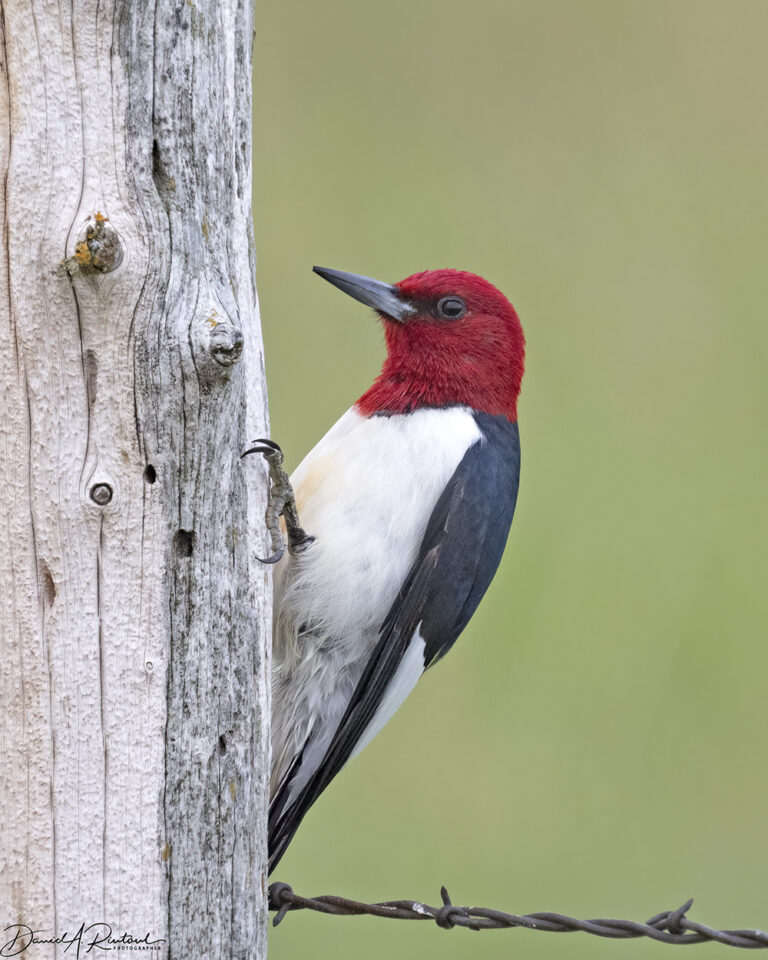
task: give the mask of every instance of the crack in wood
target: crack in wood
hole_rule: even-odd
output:
[[[57,594],[55,583],[49,567],[45,561],[41,557],[38,561],[39,581],[40,581],[41,593],[46,611],[52,607]]]

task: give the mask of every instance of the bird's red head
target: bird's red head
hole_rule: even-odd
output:
[[[525,342],[519,318],[507,298],[483,277],[467,272],[448,269],[419,272],[392,286],[352,274],[316,268],[321,275],[357,299],[375,308],[384,322],[388,354],[380,375],[356,405],[365,416],[381,413],[403,413],[423,407],[441,407],[459,404],[515,421],[524,363]]]

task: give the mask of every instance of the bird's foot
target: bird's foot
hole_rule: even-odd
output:
[[[286,551],[278,520],[281,515],[285,519],[288,542],[288,551],[293,555],[302,552],[315,539],[304,531],[300,524],[293,490],[288,476],[283,467],[283,454],[279,445],[268,439],[258,439],[253,441],[254,446],[243,452],[242,457],[255,453],[262,453],[269,465],[270,489],[265,517],[266,526],[270,534],[273,553],[270,557],[257,559],[264,563],[277,563]]]

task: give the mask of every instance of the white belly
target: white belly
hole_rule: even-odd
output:
[[[315,731],[315,754],[326,749],[378,637],[380,626],[416,557],[432,509],[468,448],[482,436],[467,408],[424,409],[402,416],[363,418],[352,408],[344,414],[297,468],[292,478],[302,527],[316,539],[298,558],[285,557],[276,570],[273,687],[273,786],[318,721],[324,729]]]

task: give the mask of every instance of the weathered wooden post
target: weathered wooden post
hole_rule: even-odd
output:
[[[251,0],[1,0],[0,5],[0,218],[0,390],[0,932],[2,943],[32,927],[39,939],[75,935],[82,924],[110,924],[113,936],[163,941],[151,956],[259,958],[265,956],[266,818],[268,735],[268,578],[254,557],[265,545],[248,534],[263,527],[264,467],[238,458],[248,440],[266,433],[266,397],[254,274],[251,214],[251,56],[253,21]],[[29,958],[63,956],[63,945],[36,945]],[[84,930],[83,944],[107,929]]]

